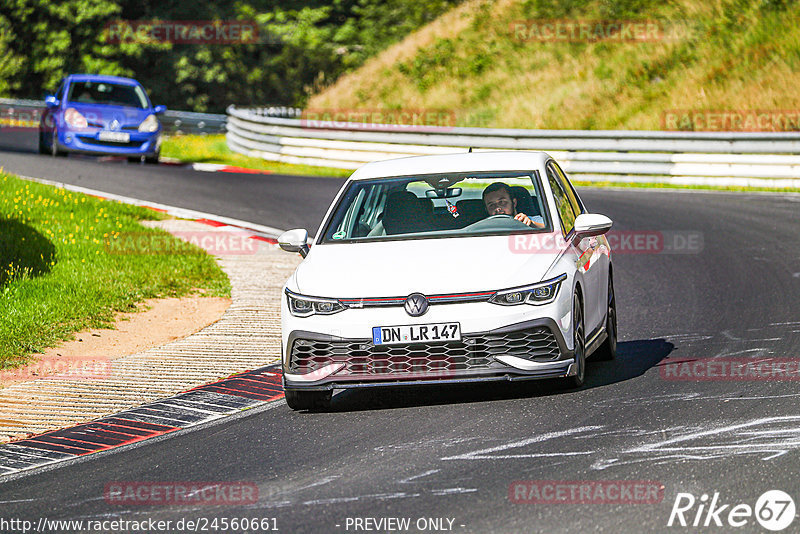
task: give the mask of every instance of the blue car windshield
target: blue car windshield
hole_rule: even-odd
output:
[[[73,103],[111,105],[145,109],[149,107],[147,99],[143,89],[137,85],[130,85],[91,81],[85,81],[71,83],[67,100]]]

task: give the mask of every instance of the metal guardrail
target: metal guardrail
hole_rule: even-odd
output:
[[[225,133],[226,129],[227,119],[226,115],[218,114],[210,114],[171,110],[168,110],[159,117],[164,129],[164,132],[170,135],[189,134],[193,135],[202,134],[220,134]]]
[[[226,132],[227,116],[223,114],[211,114],[172,110],[168,110],[158,118],[162,124],[164,133],[171,135],[188,134],[221,134]],[[44,101],[30,100],[20,100],[0,98],[0,127],[9,126],[24,128],[38,128],[41,113],[45,106]]]
[[[554,156],[569,173],[580,181],[659,182],[685,184],[733,185],[751,187],[800,187],[800,132],[785,133],[640,131],[531,130],[362,124],[274,117],[259,109],[245,109],[229,106],[227,142],[230,149],[243,154],[275,161],[350,169],[354,169],[367,162],[416,155],[465,152],[471,147],[476,150],[544,150]]]

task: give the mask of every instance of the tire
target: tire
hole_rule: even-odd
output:
[[[160,155],[159,153],[154,154],[156,155],[151,156],[147,156],[144,160],[146,164],[158,164]]]
[[[288,406],[294,410],[307,410],[312,411],[323,410],[327,410],[330,406],[332,395],[332,390],[322,391],[307,391],[285,390],[285,398]]]
[[[128,155],[127,160],[129,163],[141,163],[142,161],[142,157],[140,156],[129,156]]]
[[[45,135],[43,134],[45,133],[40,131],[39,135],[38,148],[39,154],[43,154],[45,155],[49,153],[49,151],[44,139]]]
[[[576,294],[573,299],[573,338],[575,359],[577,367],[577,374],[566,378],[565,380],[567,388],[579,388],[583,386],[585,382],[586,359],[585,346],[585,334],[581,303]]]
[[[59,150],[58,145],[57,139],[58,137],[58,133],[57,128],[54,127],[52,136],[52,140],[50,149],[50,153],[52,157],[66,157],[66,152]]]
[[[594,352],[594,359],[601,361],[610,361],[616,359],[617,347],[617,322],[615,296],[612,276],[609,271],[608,288],[608,303],[606,327],[607,337],[601,346]]]

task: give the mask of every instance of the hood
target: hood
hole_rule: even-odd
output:
[[[306,258],[298,268],[294,279],[300,293],[312,296],[340,298],[359,298],[405,296],[416,291],[426,295],[477,291],[498,290],[542,281],[557,256],[557,252],[516,253],[512,251],[514,236],[484,236],[477,237],[449,239],[405,240],[367,243],[314,245]]]
[[[90,126],[114,130],[110,125],[115,119],[119,125],[118,129],[122,129],[125,127],[138,127],[145,118],[152,113],[152,109],[144,109],[129,107],[78,103],[70,102],[65,105],[65,109],[72,107],[82,114],[87,120]]]

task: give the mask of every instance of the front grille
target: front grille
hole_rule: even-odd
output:
[[[144,141],[130,141],[126,143],[114,142],[106,141],[102,141],[95,138],[89,137],[78,136],[81,142],[94,145],[110,147],[114,147],[137,148],[143,145]]]
[[[371,341],[324,341],[308,339],[296,339],[292,345],[289,372],[296,374],[310,373],[333,363],[345,362],[345,367],[336,375],[372,376],[381,375],[434,376],[467,371],[500,369],[505,366],[492,357],[499,355],[511,355],[538,361],[551,361],[557,359],[560,353],[555,336],[548,328],[539,327],[500,334],[492,333],[463,336],[463,340],[442,343],[395,345],[373,345]]]
[[[106,128],[112,129],[106,124],[98,122],[88,121],[87,123],[88,127],[105,129]],[[122,125],[119,130],[138,131],[139,123],[135,125]]]

